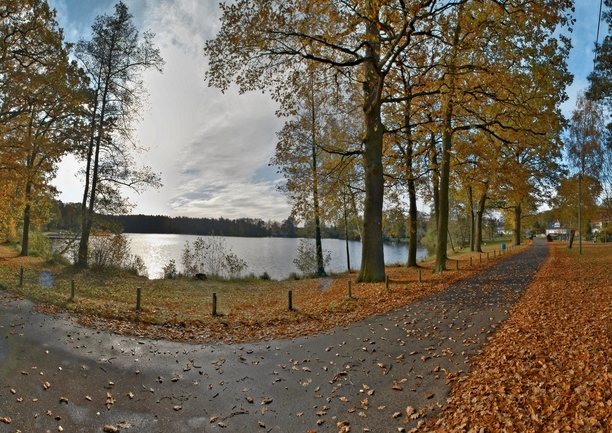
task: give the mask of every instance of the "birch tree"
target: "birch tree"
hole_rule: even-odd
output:
[[[83,173],[85,182],[82,203],[82,223],[77,265],[88,266],[88,245],[96,211],[105,206],[112,212],[125,210],[125,202],[121,198],[120,187],[126,187],[139,191],[147,187],[161,185],[159,176],[147,167],[139,168],[134,166],[133,152],[140,150],[134,140],[132,127],[139,114],[145,95],[145,88],[142,76],[144,71],[151,69],[162,71],[164,62],[153,42],[154,33],[146,32],[141,36],[132,21],[132,17],[123,1],[115,5],[115,14],[98,16],[92,26],[92,40],[79,40],[76,47],[76,55],[90,79],[91,93],[88,143],[83,150],[82,155],[86,165]]]

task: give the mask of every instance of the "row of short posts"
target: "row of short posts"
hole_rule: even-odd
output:
[[[217,308],[217,294],[215,291],[212,295],[212,315],[214,316],[218,315]],[[136,310],[140,312],[141,306],[141,295],[142,289],[138,286],[136,296]],[[293,294],[290,289],[288,292],[288,309],[293,312]],[[71,279],[71,295],[67,302],[72,302],[75,297],[75,281]],[[24,267],[21,266],[19,276],[19,287],[23,287],[24,271]],[[354,299],[352,295],[352,281],[348,281],[348,299]],[[389,276],[385,276],[385,290],[388,291],[390,281]],[[420,268],[418,268],[418,282],[422,284],[422,272]],[[459,271],[459,260],[455,260],[455,269]],[[490,253],[487,251],[487,261],[490,261]],[[473,266],[473,258],[470,256],[470,266]],[[482,253],[478,256],[481,263],[482,261]],[[500,256],[501,256],[505,249],[500,250]],[[496,250],[493,251],[493,256],[496,257]],[[507,252],[511,252],[509,248]]]

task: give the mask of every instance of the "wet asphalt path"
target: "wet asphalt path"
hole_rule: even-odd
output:
[[[470,361],[508,313],[547,256],[548,250],[544,242],[536,240],[534,246],[499,262],[490,268],[442,293],[429,297],[398,310],[314,337],[233,345],[194,345],[121,336],[80,327],[69,316],[51,317],[32,312],[31,302],[15,300],[0,291],[0,422],[0,432],[98,432],[107,431],[149,432],[336,432],[347,425],[351,432],[388,432],[409,431],[425,419],[440,411],[456,378],[467,373]]]

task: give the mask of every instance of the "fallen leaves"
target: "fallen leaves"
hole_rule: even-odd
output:
[[[463,279],[478,271],[484,264],[442,274],[423,272],[424,283],[417,283],[417,269],[398,266],[387,267],[386,271],[392,281],[402,281],[401,289],[391,286],[392,296],[385,289],[385,284],[353,284],[354,300],[346,301],[347,282],[355,279],[354,274],[343,274],[329,278],[324,292],[320,290],[321,279],[306,279],[295,281],[251,281],[242,283],[238,289],[234,282],[177,280],[147,280],[137,279],[128,274],[122,275],[121,284],[110,283],[104,273],[80,275],[80,295],[73,300],[71,314],[78,314],[78,321],[85,326],[144,337],[205,343],[214,341],[235,342],[256,341],[312,335],[396,309],[429,295],[442,291],[458,280]],[[65,297],[53,295],[37,286],[28,286],[24,289],[35,299],[46,299],[48,304],[37,304],[37,309],[49,314],[58,313],[65,304]],[[146,306],[138,315],[126,314],[132,307],[134,290],[144,284],[147,295]],[[210,296],[203,294],[215,291],[227,306],[223,316],[202,315],[202,311],[210,311]],[[14,251],[8,251],[0,269],[18,266]],[[286,307],[286,290],[292,290],[295,304],[300,308],[289,312]],[[46,266],[43,261],[36,261],[30,265],[43,270]],[[422,262],[420,269],[433,268],[433,262]],[[100,290],[104,290],[109,296],[99,297]],[[59,275],[56,280],[59,285],[64,283]],[[255,305],[252,299],[259,299]],[[332,345],[325,350],[332,351]],[[0,244],[0,255],[3,250]]]
[[[474,361],[469,375],[461,378],[453,374],[446,374],[447,383],[456,382],[446,409],[438,418],[427,424],[427,431],[612,431],[612,300],[612,244],[586,244],[580,257],[564,245],[558,244],[550,247],[550,258],[542,267],[523,297],[513,308],[510,319],[499,328],[483,351]]]

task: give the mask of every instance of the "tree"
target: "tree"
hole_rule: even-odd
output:
[[[317,266],[316,276],[326,276],[322,246],[321,228],[320,192],[319,179],[321,175],[322,152],[326,112],[325,91],[322,84],[325,80],[323,71],[310,70],[306,75],[306,79],[301,85],[302,102],[291,120],[286,122],[281,132],[277,134],[279,139],[276,148],[275,156],[271,159],[271,164],[277,166],[287,181],[278,188],[287,195],[293,206],[293,214],[300,216],[306,220],[310,214],[314,218],[315,242],[315,254]]]
[[[573,234],[577,230],[581,233],[587,233],[590,219],[600,212],[597,202],[597,198],[601,192],[601,185],[598,179],[587,174],[582,176],[577,173],[569,177],[563,178],[560,181],[556,196],[550,201],[553,207],[552,212],[554,218],[560,221],[570,229],[570,237],[569,248],[572,248]],[[582,208],[580,212],[582,217],[580,221],[578,219],[578,209],[579,203]],[[579,202],[578,197],[580,192],[584,194],[583,198]]]
[[[604,159],[603,143],[604,139],[604,124],[601,107],[597,102],[588,99],[582,93],[577,100],[577,106],[572,115],[566,147],[570,168],[577,176],[578,181],[577,208],[577,215],[580,244],[580,253],[582,253],[582,242],[583,226],[582,221],[583,177],[588,176],[598,180],[602,171]],[[573,235],[568,247],[572,247]],[[591,201],[597,197],[590,197]]]
[[[2,103],[0,118],[0,127],[6,143],[0,151],[1,171],[8,171],[11,181],[4,184],[13,188],[8,201],[21,215],[22,228],[21,255],[29,255],[29,239],[31,223],[36,222],[41,225],[46,221],[55,189],[50,182],[54,176],[60,159],[67,152],[75,149],[85,104],[85,90],[84,77],[75,64],[68,59],[69,46],[64,46],[63,34],[55,19],[55,12],[51,10],[45,1],[6,1],[0,14],[3,18],[1,26],[2,40],[0,99]]]
[[[565,62],[570,43],[565,37],[554,37],[557,28],[568,24],[567,9],[572,5],[562,0],[553,4],[500,2],[473,2],[457,8],[454,13],[446,16],[444,38],[439,39],[447,47],[440,50],[441,78],[441,99],[439,114],[442,143],[439,159],[439,184],[437,214],[437,235],[435,272],[445,269],[448,232],[450,170],[453,159],[453,140],[456,134],[475,129],[494,135],[497,143],[508,143],[518,149],[530,148],[542,158],[547,154],[555,157],[554,144],[559,145],[558,135],[562,125],[562,117],[558,105],[567,98],[563,90],[570,79]],[[520,213],[521,194],[516,194],[515,209]],[[538,173],[530,173],[529,180],[538,179]],[[520,236],[520,227],[515,233]],[[514,158],[518,162],[527,160]],[[520,225],[520,218],[515,219]]]
[[[362,261],[358,280],[365,282],[384,281],[385,275],[382,234],[382,217],[384,186],[382,159],[384,127],[381,112],[389,72],[401,53],[413,44],[413,39],[425,35],[435,19],[465,0],[442,2],[427,0],[406,4],[402,1],[396,2],[323,2],[242,0],[230,5],[222,5],[222,27],[217,37],[206,44],[205,53],[210,59],[206,77],[210,84],[226,90],[234,80],[242,91],[271,88],[273,96],[280,101],[290,99],[291,83],[312,62],[325,64],[336,69],[338,79],[359,80],[363,88],[362,100],[364,129],[363,148],[364,183],[365,189],[362,241]]]
[[[121,198],[120,187],[128,187],[138,191],[147,186],[160,186],[160,178],[147,167],[134,169],[132,152],[137,149],[132,136],[132,122],[137,118],[144,96],[143,71],[153,68],[161,72],[164,64],[158,49],[153,44],[154,33],[145,32],[141,39],[124,2],[120,2],[115,7],[115,12],[112,16],[104,15],[98,16],[92,26],[93,35],[90,41],[80,40],[77,44],[75,54],[91,80],[91,93],[89,129],[89,139],[82,155],[86,163],[84,174],[85,182],[82,204],[82,229],[77,262],[78,266],[88,266],[88,246],[96,209],[103,208],[110,212],[125,211],[126,202]]]

